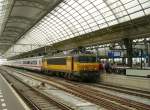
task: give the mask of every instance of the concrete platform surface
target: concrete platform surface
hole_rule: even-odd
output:
[[[1,74],[0,75],[0,110],[29,110],[29,109],[25,104],[18,96],[10,86]]]
[[[102,82],[107,83],[108,83],[121,86],[125,86],[127,87],[140,89],[150,91],[150,78],[137,77],[127,76],[122,75],[110,74],[101,74],[101,75],[100,77]]]

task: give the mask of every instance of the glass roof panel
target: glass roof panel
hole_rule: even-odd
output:
[[[48,45],[62,41],[71,38],[88,33],[114,25],[137,18],[143,16],[150,14],[150,0],[65,0],[57,6],[54,10],[49,13],[38,23],[17,42],[18,43],[24,43],[40,45],[45,46],[43,45]],[[32,48],[36,48],[39,46],[35,46]]]
[[[11,8],[11,7],[13,0],[0,0],[0,33],[2,33],[4,26],[4,25],[7,20],[8,15]]]

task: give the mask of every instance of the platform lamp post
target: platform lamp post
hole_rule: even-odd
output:
[[[100,48],[96,47],[95,46],[96,54],[96,59],[98,62],[99,58],[99,53],[98,49]]]
[[[148,41],[147,42],[147,57],[148,67],[150,67],[150,40]]]

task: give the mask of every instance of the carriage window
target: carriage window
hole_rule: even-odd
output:
[[[37,61],[32,61],[29,63],[33,64],[37,64]]]
[[[23,64],[31,64],[31,61],[23,61]]]
[[[23,64],[28,64],[28,61],[23,61]]]

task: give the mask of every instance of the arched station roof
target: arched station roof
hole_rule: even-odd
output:
[[[21,38],[24,33],[25,33],[30,29],[42,18],[48,13],[56,7],[62,0],[0,0],[0,53],[2,54],[4,53]]]
[[[60,4],[47,14],[47,15],[28,31],[20,38],[18,38],[16,44],[32,44],[31,46],[17,45],[12,46],[6,53],[6,54],[13,50],[17,51],[18,49],[18,53],[27,51],[31,48],[34,49],[38,48],[42,46],[52,45],[55,43],[59,42],[85,34],[96,31],[96,30],[100,30],[104,28],[108,28],[111,26],[128,21],[132,21],[133,19],[149,15],[150,13],[150,0],[63,0]],[[26,24],[33,20],[29,20],[24,18],[23,19],[19,18],[20,22],[24,22]],[[13,34],[15,35],[18,33],[16,27],[14,32],[13,30]],[[14,17],[13,16],[12,21],[12,22],[16,22]],[[9,33],[6,34],[9,35]]]

